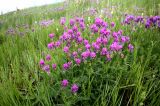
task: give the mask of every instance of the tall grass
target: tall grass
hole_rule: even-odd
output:
[[[159,106],[160,104],[160,66],[160,50],[159,46],[160,42],[159,38],[160,34],[158,29],[149,29],[147,30],[143,27],[138,27],[134,33],[129,26],[125,27],[120,25],[120,19],[124,17],[115,13],[117,12],[128,13],[140,15],[143,13],[145,15],[157,15],[159,10],[158,4],[160,4],[159,0],[110,0],[103,0],[98,4],[90,4],[89,1],[84,2],[80,2],[80,4],[75,4],[75,2],[70,2],[64,11],[58,12],[47,11],[49,9],[61,6],[64,4],[58,4],[47,6],[33,8],[0,16],[0,22],[3,21],[0,25],[0,105],[3,106],[29,106],[33,105],[38,106],[66,105],[67,106],[73,105],[92,106],[144,106]],[[130,36],[131,40],[135,47],[134,52],[126,55],[124,59],[121,59],[117,56],[110,62],[106,64],[99,60],[94,61],[84,64],[80,67],[74,67],[67,73],[63,74],[60,65],[55,72],[52,72],[50,76],[49,76],[40,69],[38,64],[39,60],[43,57],[42,52],[48,53],[49,52],[46,48],[48,41],[49,41],[48,34],[54,32],[56,35],[56,39],[62,34],[60,25],[59,24],[59,18],[62,17],[71,18],[76,13],[81,14],[88,8],[92,7],[97,8],[100,13],[101,8],[110,8],[113,6],[117,6],[118,10],[114,10],[112,19],[105,18],[108,22],[112,21],[116,22],[116,29],[123,29],[125,34]],[[35,27],[35,32],[30,32],[24,36],[13,35],[15,36],[9,36],[5,33],[8,27],[15,27],[18,24],[28,24]],[[60,89],[60,81],[64,77],[73,82],[78,82],[80,89],[76,95],[69,93],[70,89],[68,88],[64,91]],[[39,22],[39,21],[44,19],[55,19],[54,24],[46,28],[44,28],[36,24],[35,21]],[[54,58],[56,62],[63,64],[62,54],[58,53]],[[138,11],[133,8],[135,7],[144,8],[143,11]],[[25,11],[27,15],[24,15]],[[59,31],[56,31],[58,27]]]

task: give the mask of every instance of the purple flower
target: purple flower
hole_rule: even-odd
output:
[[[90,47],[90,44],[86,44],[85,47],[86,49],[90,49],[91,45]]]
[[[42,66],[45,64],[45,63],[43,59],[41,59],[39,63],[41,67]]]
[[[110,54],[106,54],[106,59],[109,61],[111,61],[111,55]]]
[[[107,48],[102,48],[101,55],[103,55],[103,56],[107,54]]]
[[[99,36],[96,40],[96,44],[99,45],[102,43],[102,38],[100,37]]]
[[[121,42],[123,43],[131,41],[129,40],[131,39],[127,36],[121,36]]]
[[[73,26],[72,30],[75,32],[79,31],[78,30],[78,27],[77,26]]]
[[[160,21],[158,21],[158,26],[160,29]]]
[[[97,33],[98,31],[98,26],[97,28],[96,24],[94,24],[90,26],[90,28],[93,33]]]
[[[110,45],[110,49],[113,51],[119,51],[124,47],[122,45],[118,44],[118,42],[114,42]]]
[[[71,29],[69,29],[68,32],[68,34],[72,35],[73,34],[73,30]]]
[[[128,47],[129,51],[132,52],[134,48],[135,47],[131,44],[129,44]]]
[[[97,51],[100,49],[100,46],[94,42],[93,41],[92,46],[96,52]]]
[[[77,65],[80,65],[81,61],[81,59],[77,58],[76,57],[75,61]]]
[[[107,38],[103,38],[102,41],[103,45],[106,45],[108,43],[108,39]]]
[[[115,23],[113,22],[111,22],[111,27],[115,27]]]
[[[54,45],[54,42],[52,42],[47,45],[48,49],[53,49]]]
[[[65,17],[61,17],[60,24],[63,25],[65,24],[66,20],[66,18]]]
[[[95,52],[91,52],[90,55],[91,58],[95,58],[96,57],[96,53]]]
[[[63,69],[66,70],[70,69],[69,68],[69,67],[68,63],[64,63],[63,65]]]
[[[80,27],[82,31],[85,29],[85,24],[82,22],[80,22]]]
[[[70,19],[70,26],[74,26],[75,22],[75,20],[74,19]]]
[[[107,22],[102,21],[104,22],[102,22],[102,27],[107,28],[108,26]]]
[[[83,51],[81,55],[82,59],[86,60],[84,59],[87,59],[90,55],[90,51],[85,51],[84,53]]]
[[[57,66],[56,64],[52,64],[52,67],[55,71]]]
[[[49,65],[45,65],[43,68],[43,70],[47,72],[48,74],[50,71],[50,66]]]
[[[51,33],[50,35],[49,33],[49,37],[52,39],[54,37],[54,33]]]
[[[105,35],[106,33],[106,28],[102,28],[100,31],[101,36],[102,35]]]
[[[125,43],[126,41],[126,40],[125,36],[122,36],[121,38],[121,42]]]
[[[145,27],[148,28],[151,26],[151,21],[148,19],[146,22]]]
[[[69,82],[67,81],[69,80],[65,79],[61,81],[61,83],[62,87],[67,87]]]
[[[116,33],[120,36],[121,36],[123,32],[124,31],[120,30]]]
[[[62,42],[58,41],[56,43],[55,41],[55,46],[58,47],[59,47],[61,43]]]
[[[71,67],[72,63],[73,62],[67,62],[69,63],[64,63],[63,65],[63,69],[66,70],[67,70]]]
[[[69,47],[65,46],[63,50],[66,54],[67,53],[69,52]]]
[[[80,45],[83,41],[83,39],[80,35],[77,39],[77,41]]]
[[[96,18],[95,20],[95,24],[99,27],[100,27],[103,21],[101,18]]]
[[[76,35],[77,37],[81,36],[81,32],[77,32]]]
[[[89,41],[85,39],[84,39],[83,43],[84,41],[84,45],[90,44],[89,43]]]
[[[78,56],[78,54],[75,50],[72,54],[74,58]]]
[[[73,84],[71,88],[72,93],[76,93],[77,92],[79,88],[77,84]]]
[[[48,54],[46,57],[46,60],[49,61],[51,60],[51,55]]]

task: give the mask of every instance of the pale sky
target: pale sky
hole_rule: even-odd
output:
[[[17,8],[22,9],[30,7],[43,5],[48,4],[60,2],[65,0],[0,0],[0,13],[1,15],[1,12],[5,13],[16,10]]]

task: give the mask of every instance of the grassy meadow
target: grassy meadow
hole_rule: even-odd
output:
[[[70,0],[66,2],[25,9],[0,15],[0,106],[79,106],[160,106],[160,27],[160,18],[159,19],[156,24],[145,24],[148,18],[155,16],[160,16],[160,0],[99,0],[99,3],[94,0],[80,0],[77,2],[74,0]],[[86,58],[82,54],[86,47],[81,43],[80,38],[72,38],[75,40],[64,40],[64,32],[73,33],[69,31],[72,27],[70,19],[75,19],[80,16],[80,27],[76,24],[83,40],[87,39],[91,47],[87,47],[92,51],[96,48],[92,48],[92,43],[97,41],[97,37],[101,36],[99,32],[92,32],[90,27],[95,21],[97,17],[104,21],[109,25],[105,27],[105,30],[110,31],[107,38],[108,39],[107,44],[100,47],[106,47],[109,54],[104,54],[107,56],[101,56],[101,50],[94,52],[97,55]],[[116,39],[113,32],[117,33],[122,31],[124,36],[128,36],[130,40],[123,44],[123,50],[121,47],[121,42],[116,49],[115,45],[111,46]],[[132,16],[136,17],[139,16],[143,17],[143,21],[138,23],[134,22],[134,20],[128,24],[123,23],[127,16],[132,19]],[[59,41],[61,44],[53,49],[47,48],[48,43]],[[79,65],[70,52],[79,51],[78,58],[82,60]],[[50,66],[49,73],[43,63],[39,63],[42,59]],[[60,20],[65,16],[65,24],[61,25]],[[51,59],[45,59],[47,54],[51,55]],[[54,38],[50,38],[49,35],[54,33]],[[69,47],[69,52],[64,49],[65,47]],[[63,83],[64,78],[69,82],[67,83]],[[77,88],[73,89],[73,84],[76,84]],[[129,44],[133,45],[134,49],[128,46]],[[72,62],[71,66],[66,62]],[[56,67],[51,66],[55,63]]]

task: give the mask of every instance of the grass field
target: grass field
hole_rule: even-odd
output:
[[[98,4],[95,0],[82,0],[78,2],[71,0],[67,2],[30,8],[9,13],[0,16],[0,106],[73,106],[153,106],[160,106],[160,41],[160,0],[99,0]],[[139,16],[143,17],[143,21],[137,22],[134,20]],[[107,52],[103,52],[102,48],[106,48]],[[154,23],[153,15],[156,19],[156,23]],[[72,54],[75,50],[78,54]],[[78,29],[73,29],[75,25]],[[104,31],[100,32],[104,27]],[[89,56],[87,54],[89,50]]]

